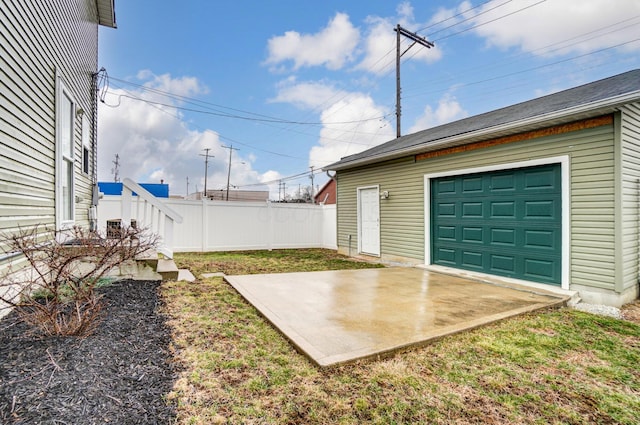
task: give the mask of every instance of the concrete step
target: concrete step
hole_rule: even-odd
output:
[[[151,249],[137,256],[136,259],[137,262],[141,262],[147,265],[153,269],[157,269],[158,261],[159,258],[156,250]]]
[[[162,281],[174,280],[178,280],[179,270],[177,266],[174,261],[175,260],[169,259],[158,259],[157,264],[156,272],[162,276]]]

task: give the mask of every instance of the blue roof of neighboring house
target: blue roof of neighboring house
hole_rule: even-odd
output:
[[[156,197],[161,198],[169,198],[169,184],[140,183],[140,185],[149,192]],[[123,184],[120,182],[98,182],[99,191],[107,195],[122,195],[122,190]]]

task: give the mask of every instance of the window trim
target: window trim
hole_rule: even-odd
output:
[[[86,113],[83,113],[81,122],[82,148],[81,165],[82,171],[85,176],[91,176],[92,174],[91,166],[92,162],[91,160],[90,125],[89,119],[87,118]]]
[[[75,135],[76,125],[75,118],[76,102],[70,90],[68,89],[61,76],[57,73],[56,78],[56,90],[55,115],[56,129],[55,150],[56,154],[55,169],[55,214],[56,228],[60,230],[72,227],[75,222],[75,157],[76,139]],[[66,97],[70,103],[69,109],[70,113],[70,128],[68,129],[71,139],[70,141],[69,152],[63,152],[63,132],[65,129],[63,123],[63,102]],[[65,179],[68,179],[68,196],[66,199],[63,192]],[[68,208],[69,218],[65,218],[65,208]],[[65,171],[70,172],[70,176],[65,173]],[[68,205],[64,205],[67,198]]]

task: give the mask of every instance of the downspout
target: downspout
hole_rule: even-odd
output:
[[[103,68],[99,71],[92,74],[92,104],[91,145],[91,168],[92,166],[91,174],[92,192],[91,205],[88,212],[89,226],[90,233],[97,231],[97,208],[99,197],[99,191],[97,183],[97,128],[98,106],[97,98],[98,96],[98,75],[105,69]]]

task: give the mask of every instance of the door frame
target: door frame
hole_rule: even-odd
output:
[[[357,225],[358,249],[358,253],[368,255],[379,257],[381,256],[380,225],[380,185],[371,185],[369,186],[357,187]],[[361,192],[367,190],[376,190],[376,196],[378,215],[377,253],[367,252],[362,251],[362,232],[361,199]]]
[[[424,257],[425,265],[431,265],[431,249],[432,245],[431,222],[431,180],[436,178],[477,173],[482,173],[543,165],[560,164],[561,170],[561,179],[562,213],[561,222],[562,228],[561,233],[562,237],[561,258],[561,289],[569,290],[570,274],[570,247],[571,223],[570,200],[570,157],[566,155],[523,161],[498,164],[487,166],[459,169],[428,174],[424,174],[424,215],[425,246]]]

